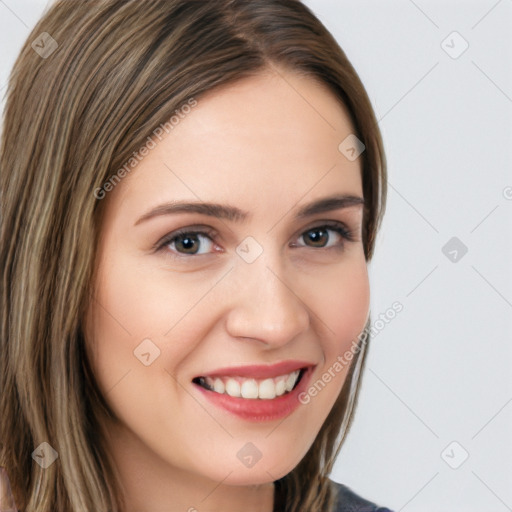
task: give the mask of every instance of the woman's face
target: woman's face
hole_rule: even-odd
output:
[[[325,208],[313,208],[327,198],[350,196],[362,198],[361,161],[342,155],[338,145],[354,131],[344,110],[328,91],[311,80],[285,71],[248,78],[198,99],[196,104],[160,142],[155,136],[156,147],[106,195],[94,296],[87,314],[86,337],[96,380],[120,423],[109,425],[110,445],[124,471],[157,471],[161,474],[243,485],[271,482],[291,471],[306,454],[338,396],[349,367],[337,364],[364,328],[369,312],[369,285],[361,235],[363,204],[332,202]],[[299,369],[305,368],[297,387],[289,392]],[[307,392],[320,379],[316,394]],[[197,206],[177,208],[185,203]]]

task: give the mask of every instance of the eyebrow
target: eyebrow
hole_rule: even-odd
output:
[[[158,216],[185,213],[196,213],[236,222],[241,222],[246,220],[250,215],[250,213],[233,206],[225,205],[216,203],[196,202],[174,202],[163,204],[155,207],[140,217],[135,223],[136,226],[142,222]],[[300,219],[320,213],[356,206],[364,205],[364,199],[358,196],[343,194],[326,197],[312,202],[300,208],[296,214],[296,218]]]

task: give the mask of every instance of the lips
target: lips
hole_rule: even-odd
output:
[[[273,399],[277,396],[281,396],[293,389],[302,376],[304,369],[300,370],[296,370],[291,373],[272,378],[260,379],[249,378],[237,376],[233,377],[228,376],[204,377],[200,377],[192,381],[206,389],[221,394],[226,394],[232,397],[241,397],[247,399]]]
[[[248,365],[233,367],[228,367],[217,369],[213,371],[199,375],[195,378],[202,377],[243,377],[257,379],[275,378],[307,367],[314,366],[314,363],[297,360],[289,360],[270,365]]]
[[[215,406],[246,421],[257,422],[265,422],[281,419],[291,414],[303,404],[298,398],[308,386],[316,365],[303,361],[287,361],[272,365],[234,367],[219,369],[193,379],[194,388],[207,400]]]

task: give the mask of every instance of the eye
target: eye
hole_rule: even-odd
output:
[[[168,248],[173,252],[177,252],[181,255],[197,255],[206,254],[198,251],[201,239],[206,239],[206,253],[211,252],[211,247],[213,243],[212,237],[214,232],[207,231],[191,230],[180,230],[180,231],[172,233],[164,238],[157,246],[157,250]]]
[[[314,245],[307,245],[307,242],[304,246],[315,248],[322,248],[327,249],[335,247],[343,247],[344,243],[343,240],[348,241],[355,241],[351,231],[345,227],[342,223],[337,222],[330,223],[311,228],[303,233],[299,238],[302,239],[313,244]],[[329,245],[328,244],[332,238],[337,238],[335,237],[341,238],[341,242]],[[334,237],[330,236],[328,232],[333,232],[337,235]],[[299,245],[300,247],[304,245]]]
[[[155,251],[167,250],[177,257],[188,256],[199,256],[211,253],[214,245],[215,231],[207,229],[197,230],[190,228],[185,228],[167,235],[155,245]],[[319,226],[308,229],[301,234],[298,238],[305,240],[306,244],[291,244],[291,247],[303,247],[323,249],[340,248],[344,247],[344,241],[355,241],[351,231],[342,223],[338,222],[329,222]],[[330,244],[331,240],[341,239],[336,243]],[[328,233],[335,233],[334,237]]]

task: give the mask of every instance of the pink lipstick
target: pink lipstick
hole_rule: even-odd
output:
[[[307,388],[315,365],[304,361],[286,361],[271,365],[250,365],[217,369],[193,379],[194,385],[210,402],[220,408],[245,420],[256,422],[271,421],[281,419],[292,413],[301,403],[298,398],[299,394]]]

